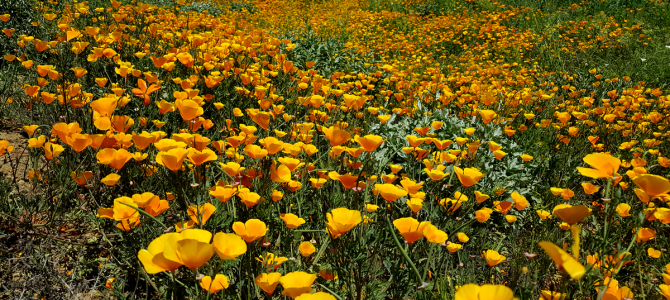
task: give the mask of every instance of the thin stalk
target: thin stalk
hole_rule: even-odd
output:
[[[124,205],[125,205],[134,209],[142,214],[143,214],[147,216],[159,224],[166,230],[168,230],[167,226],[163,224],[163,223],[159,221],[154,217],[148,213],[143,210],[139,209],[138,208],[123,202],[120,201],[118,202]]]
[[[387,225],[391,235],[396,245],[396,247],[401,253],[404,258],[410,266],[414,272],[418,280],[422,282],[422,277],[419,272],[415,265],[410,258],[406,252],[402,247],[394,231],[390,221],[389,216],[386,217],[387,223]]]

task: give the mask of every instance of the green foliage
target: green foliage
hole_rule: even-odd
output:
[[[257,8],[251,3],[239,2],[231,2],[228,4],[228,8],[230,11],[237,12],[241,12],[245,11],[251,14],[253,14],[257,12]]]
[[[223,13],[221,8],[210,2],[192,2],[192,3],[180,7],[181,12],[189,12],[206,13],[210,15],[219,16]]]
[[[369,72],[374,69],[372,65],[375,61],[370,53],[360,53],[355,49],[346,46],[346,42],[342,38],[317,35],[315,32],[308,28],[305,32],[297,34],[285,34],[282,38],[289,38],[296,46],[290,51],[286,50],[284,45],[283,52],[287,54],[287,58],[297,63],[297,66],[307,69],[306,62],[314,62],[313,68],[319,71],[323,76],[327,76],[336,72],[343,72],[347,73],[352,72]]]
[[[7,22],[0,22],[1,28],[15,29],[14,35],[23,35],[34,36],[40,38],[46,38],[46,36],[42,26],[34,26],[31,22],[42,22],[44,21],[38,10],[35,9],[36,3],[34,0],[13,0],[11,1],[0,1],[0,13],[5,14],[10,14],[12,18]],[[15,53],[15,49],[20,48],[16,44],[8,43],[6,39],[7,38],[3,33],[2,38],[3,42],[0,42],[0,53],[4,54]],[[0,60],[0,66],[4,66],[6,62],[4,60]]]

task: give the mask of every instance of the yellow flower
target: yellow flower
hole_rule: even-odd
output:
[[[362,137],[358,136],[357,136],[353,139],[358,143],[364,148],[366,152],[371,152],[381,145],[384,141],[382,137],[377,135],[367,135]]]
[[[448,243],[447,248],[450,253],[454,253],[463,248],[461,244],[452,243]]]
[[[379,206],[372,204],[367,204],[365,205],[367,213],[372,213],[376,211],[379,207]]]
[[[280,217],[284,222],[289,229],[294,229],[300,226],[306,222],[303,218],[299,218],[299,217],[291,213],[287,213],[289,214],[281,214]]]
[[[652,199],[663,195],[670,192],[670,181],[663,177],[657,175],[645,174],[636,176],[633,180],[633,182]]]
[[[410,244],[424,237],[423,232],[425,228],[430,222],[425,221],[421,222],[411,217],[407,217],[405,218],[401,218],[394,220],[393,224],[400,233],[406,240]]]
[[[378,194],[380,194],[386,201],[391,202],[396,200],[407,195],[408,193],[407,191],[392,184],[375,184],[375,188]]]
[[[235,222],[232,227],[236,234],[240,235],[248,244],[263,236],[267,233],[268,229],[263,221],[256,219],[250,219],[245,223],[239,222]]]
[[[283,276],[279,273],[275,272],[273,273],[263,273],[257,276],[254,281],[256,285],[257,285],[270,296],[273,293],[279,283],[279,279]]]
[[[585,218],[591,215],[591,210],[583,205],[578,205],[574,206],[565,206],[558,208],[554,208],[553,214],[570,225],[572,225],[582,221]]]
[[[407,200],[406,199],[406,203],[414,213],[418,213],[423,207],[423,200],[419,198],[411,198]]]
[[[206,276],[200,280],[199,285],[204,289],[208,291],[213,294],[223,289],[227,289],[229,287],[229,283],[228,279],[225,275],[221,274],[216,274],[216,275],[213,281],[210,276]]]
[[[617,214],[622,217],[626,217],[630,216],[630,212],[631,206],[625,203],[621,203],[617,205],[616,210]]]
[[[439,229],[435,226],[431,224],[426,224],[423,230],[423,234],[429,242],[437,244],[441,244],[445,242],[448,238],[448,237],[447,233]]]
[[[191,270],[197,269],[203,265],[211,258],[215,251],[213,246],[210,243],[212,236],[212,234],[208,231],[200,229],[188,229],[181,232],[178,236],[172,235],[166,244],[164,254],[167,259],[181,263]]]
[[[299,271],[294,272],[282,276],[279,280],[284,290],[283,289],[282,295],[285,295],[291,298],[295,298],[303,294],[312,292],[314,290],[311,287],[317,276],[314,274],[310,274],[305,272]]]
[[[455,300],[482,300],[487,299],[494,300],[513,300],[513,292],[510,288],[503,285],[491,285],[487,284],[480,286],[473,284],[466,284],[459,288],[455,295]]]
[[[223,260],[235,260],[239,256],[247,252],[247,246],[245,242],[241,237],[237,235],[232,233],[227,233],[219,232],[214,236],[213,243],[214,249],[218,256]]]
[[[187,212],[192,221],[196,224],[204,225],[206,222],[216,210],[215,206],[209,203],[205,203],[205,204],[200,206],[196,206],[190,205],[188,208]]]
[[[458,167],[454,167],[454,171],[456,174],[459,180],[464,187],[469,187],[478,183],[481,178],[483,178],[484,174],[480,172],[477,168],[468,168],[462,169]]]
[[[545,290],[542,290],[541,292],[540,299],[538,300],[564,300],[567,296],[567,294],[564,294],[557,292]]]
[[[346,208],[337,208],[326,214],[327,220],[326,224],[328,233],[335,239],[353,228],[357,225],[362,221],[361,213],[356,210],[350,210]]]
[[[551,218],[551,213],[547,211],[543,210],[537,210],[536,212],[540,218],[540,219],[545,220],[549,218]]]
[[[648,255],[653,258],[660,258],[661,256],[661,251],[653,248],[648,248]]]
[[[539,244],[547,253],[552,259],[559,268],[565,270],[570,276],[574,280],[579,280],[585,273],[585,267],[569,254],[559,247],[552,243],[547,241],[544,241],[539,243]]]
[[[172,260],[165,257],[164,253],[167,243],[171,241],[171,236],[179,236],[181,233],[166,233],[152,241],[148,246],[147,250],[143,249],[139,251],[138,256],[139,259],[143,265],[147,273],[154,274],[166,271],[171,271],[176,269],[183,264],[181,262]]]
[[[312,254],[316,251],[316,249],[312,243],[308,241],[303,241],[299,246],[299,252],[300,252],[302,256],[307,257]]]
[[[502,255],[500,255],[497,251],[493,250],[488,250],[484,252],[484,256],[486,260],[488,265],[491,267],[493,267],[505,261],[506,257]]]
[[[169,150],[165,152],[162,151],[157,154],[156,159],[157,163],[164,166],[172,171],[176,172],[180,170],[182,167],[183,162],[189,153],[189,150],[181,148],[175,148]]]
[[[487,221],[490,217],[493,210],[489,208],[482,208],[482,209],[475,211],[475,216],[478,222],[483,223]]]
[[[336,300],[336,298],[330,294],[323,292],[315,292],[317,293],[310,294],[306,293],[301,295],[294,299],[299,300]]]
[[[121,177],[120,175],[113,173],[112,173],[101,179],[101,181],[102,183],[108,186],[114,186],[118,181]]]
[[[614,157],[609,154],[601,153],[595,153],[587,155],[583,158],[584,162],[585,162],[596,169],[577,167],[577,170],[584,176],[596,179],[604,178],[608,179],[616,176],[621,163],[619,159]]]

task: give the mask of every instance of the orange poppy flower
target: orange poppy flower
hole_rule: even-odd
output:
[[[237,193],[237,188],[232,186],[214,186],[209,192],[210,195],[218,199],[222,202],[225,203]]]
[[[267,156],[268,155],[268,151],[264,149],[257,145],[247,145],[244,150],[245,154],[251,158],[254,159],[261,159]]]
[[[260,287],[264,291],[269,295],[273,294],[274,291],[279,283],[279,279],[282,277],[281,273],[276,272],[272,273],[263,273],[259,275],[255,278],[254,283]]]
[[[189,148],[189,152],[187,155],[187,160],[197,166],[199,166],[207,162],[217,160],[218,158],[217,154],[212,150],[208,148],[206,148],[201,151],[199,151],[194,148]]]
[[[148,87],[146,81],[142,80],[143,79],[138,79],[137,83],[139,88],[136,88],[132,89],[133,94],[138,97],[143,98],[144,104],[145,105],[149,105],[150,103],[150,99],[149,95],[154,92],[160,89],[160,86],[156,85],[157,84],[152,84]]]
[[[184,121],[189,121],[194,119],[204,113],[204,109],[195,101],[190,99],[176,99],[174,106],[178,109],[181,116]]]
[[[112,148],[107,148],[99,151],[96,155],[99,164],[108,165],[118,170],[120,170],[133,156],[131,153],[124,149],[117,150]]]
[[[378,194],[382,196],[387,202],[392,202],[400,198],[408,195],[407,191],[392,184],[375,184],[375,188]]]
[[[175,172],[179,171],[182,167],[183,162],[189,153],[189,150],[181,148],[176,148],[166,151],[162,151],[157,154],[156,158],[156,162]]]
[[[485,175],[478,170],[478,169],[473,167],[469,168],[462,169],[458,167],[454,167],[454,171],[456,174],[459,180],[464,187],[469,187],[478,183],[481,178]]]
[[[294,229],[302,225],[306,222],[303,218],[300,218],[294,214],[288,213],[286,214],[281,214],[280,217],[284,222],[286,226],[290,229]]]
[[[216,275],[213,281],[210,276],[206,276],[201,279],[199,285],[205,290],[213,294],[221,290],[229,288],[229,283],[228,279],[225,275],[221,274],[216,274]]]
[[[314,289],[310,287],[316,279],[317,275],[299,271],[295,271],[282,276],[279,280],[283,288],[282,295],[285,295],[291,298],[295,298],[303,294],[310,293]]]
[[[206,222],[216,210],[215,206],[209,203],[206,203],[203,205],[196,206],[192,205],[189,206],[187,212],[192,221],[196,224],[204,225]]]
[[[411,217],[407,217],[405,218],[401,218],[394,220],[393,224],[400,233],[406,240],[410,244],[424,237],[423,231],[424,231],[426,225],[431,223],[426,221],[421,222]]]
[[[575,206],[564,206],[560,208],[554,209],[553,214],[560,218],[562,220],[571,225],[575,224],[581,221],[585,218],[591,215],[591,210],[583,205],[579,205]]]
[[[352,229],[362,221],[362,219],[360,211],[354,210],[350,210],[346,208],[337,208],[326,214],[327,220],[326,224],[328,233],[335,239]]]
[[[544,241],[539,243],[539,244],[552,259],[559,269],[565,270],[570,276],[574,280],[578,280],[582,278],[586,271],[585,267],[569,254],[559,247],[552,243],[547,241]]]
[[[486,260],[489,267],[493,267],[505,261],[506,257],[498,253],[497,251],[493,250],[488,250],[483,254]]]
[[[352,135],[347,131],[346,131],[334,126],[327,128],[322,128],[322,131],[327,139],[329,140],[332,147],[339,146],[349,141]]]
[[[382,137],[377,135],[368,135],[361,137],[362,136],[357,136],[353,139],[358,143],[364,148],[366,152],[371,152],[373,151],[381,145],[384,141]]]
[[[87,135],[85,134],[75,133],[66,137],[66,143],[69,145],[78,153],[82,151],[92,144],[92,139]]]
[[[662,176],[647,174],[637,175],[633,180],[633,182],[652,199],[668,193],[670,190],[670,181]]]
[[[609,154],[601,153],[594,153],[587,155],[582,159],[588,164],[595,168],[593,169],[589,168],[577,167],[577,170],[584,176],[596,179],[604,178],[608,179],[617,176],[617,173],[622,162],[617,158],[614,157]]]
[[[101,98],[91,102],[90,105],[95,111],[99,115],[94,115],[94,124],[98,129],[103,130],[107,130],[111,128],[111,116],[117,106],[117,100],[113,98]]]
[[[232,227],[236,234],[242,237],[248,244],[267,234],[268,229],[263,221],[256,219],[250,219],[244,223],[240,222],[235,222]]]

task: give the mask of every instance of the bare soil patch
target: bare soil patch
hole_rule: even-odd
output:
[[[29,188],[29,184],[26,179],[26,177],[30,169],[28,164],[29,160],[29,153],[27,150],[27,145],[28,137],[22,127],[14,122],[7,120],[0,120],[0,140],[7,140],[14,149],[11,153],[5,153],[0,160],[2,165],[0,167],[0,173],[7,178],[14,184],[14,188],[20,191]]]

